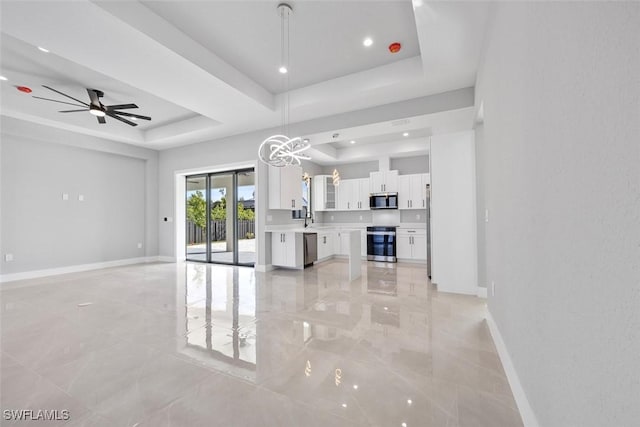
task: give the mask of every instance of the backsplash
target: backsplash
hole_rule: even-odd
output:
[[[365,224],[376,223],[397,223],[399,214],[399,223],[419,223],[426,222],[426,210],[391,210],[389,211],[327,211],[315,213],[314,222],[320,224],[338,224],[342,223],[353,224],[361,223]]]

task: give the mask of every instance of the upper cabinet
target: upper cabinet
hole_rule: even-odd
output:
[[[398,193],[398,199],[399,209],[426,209],[427,189],[427,185],[430,184],[430,174],[413,174],[411,175],[400,175],[398,178],[398,185],[400,189]]]
[[[370,193],[393,192],[398,192],[398,171],[397,170],[393,171],[386,171],[370,172]]]
[[[355,179],[341,180],[339,186],[337,187],[337,210],[369,210],[369,179],[364,178],[362,179]]]
[[[276,167],[269,166],[269,209],[285,209],[290,210],[301,209],[302,205],[302,168],[298,166]]]
[[[317,175],[313,177],[313,209],[316,211],[320,211],[335,210],[337,206],[337,195],[336,188],[333,183],[333,177],[329,175]]]

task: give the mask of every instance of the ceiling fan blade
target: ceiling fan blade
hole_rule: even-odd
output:
[[[138,119],[147,120],[151,120],[151,117],[138,115],[124,112],[116,111],[110,111],[111,113],[124,116],[127,117],[133,117]]]
[[[110,111],[106,111],[106,115],[108,115],[108,116],[123,122],[131,126],[137,126],[137,124],[130,121],[117,116],[111,112]]]
[[[88,107],[90,105],[73,97],[57,90],[45,85],[42,85],[43,87],[48,89],[59,94],[71,99],[84,105]]]
[[[89,88],[86,89],[90,99],[92,105],[100,106],[100,102],[96,92],[92,89],[88,89]]]
[[[123,104],[106,106],[106,109],[111,111],[115,110],[126,109],[130,109],[137,108],[139,107],[135,104],[129,103],[131,104]]]
[[[49,101],[61,103],[69,105],[78,106],[76,107],[81,107],[84,105],[80,105],[66,102],[52,99],[40,97],[38,96],[33,96],[33,98],[35,98]]]
[[[97,119],[100,124],[105,124],[106,122],[105,118],[101,116],[96,116]]]
[[[87,109],[78,109],[76,110],[65,110],[59,111],[57,112],[64,113],[77,112],[81,112],[90,111]]]

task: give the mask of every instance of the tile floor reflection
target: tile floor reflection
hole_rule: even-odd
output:
[[[279,270],[260,274],[249,268],[194,263],[137,265],[6,284],[0,294],[1,315],[0,406],[4,409],[69,409],[72,418],[67,422],[21,422],[14,425],[135,426],[517,426],[523,425],[484,319],[485,301],[472,297],[438,293],[428,282],[425,266],[410,264],[364,263],[362,277],[349,283],[347,262],[335,259],[302,271]]]

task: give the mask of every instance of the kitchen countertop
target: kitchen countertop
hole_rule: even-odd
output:
[[[367,223],[341,223],[331,224],[324,223],[320,224],[313,224],[306,228],[297,224],[275,225],[265,227],[265,232],[284,232],[309,233],[326,231],[354,229],[361,230],[369,226],[373,226],[375,224]],[[401,223],[397,228],[404,229],[426,229],[426,223]]]

